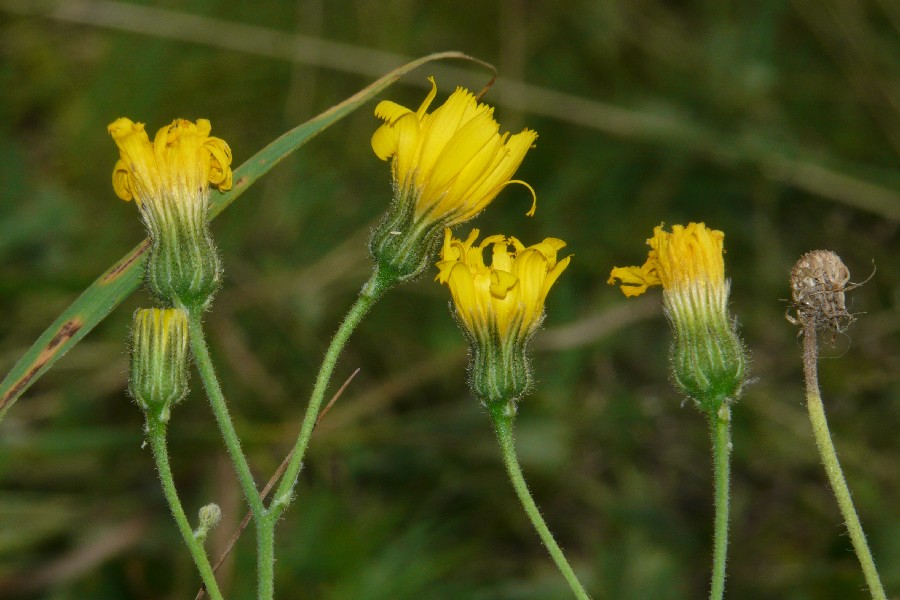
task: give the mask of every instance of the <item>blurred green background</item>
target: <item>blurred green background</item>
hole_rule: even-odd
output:
[[[512,186],[473,225],[535,242],[547,236],[563,237],[576,257],[550,296],[545,330],[534,341],[538,389],[520,404],[518,446],[527,477],[544,515],[595,599],[676,599],[705,597],[711,554],[712,483],[706,422],[670,387],[667,360],[670,337],[657,292],[630,302],[605,282],[611,266],[641,263],[653,225],[699,220],[725,232],[732,307],[752,355],[753,382],[734,411],[733,513],[727,597],[800,600],[867,598],[861,574],[820,467],[804,408],[798,338],[784,318],[790,267],[806,251],[826,247],[842,255],[856,281],[875,276],[849,296],[860,321],[824,348],[820,379],[834,437],[886,588],[900,594],[900,435],[900,270],[900,6],[890,0],[610,1],[491,0],[482,2],[335,1],[39,2],[0,0],[0,371],[3,375],[61,310],[144,235],[135,207],[114,197],[109,178],[118,153],[104,128],[119,115],[145,122],[150,132],[178,117],[211,119],[214,134],[230,142],[237,165],[281,133],[340,101],[405,59],[448,48],[461,50],[498,65],[501,79],[488,96],[504,129],[536,128],[541,136],[518,173],[538,191],[538,215],[527,219],[528,194]],[[504,472],[486,414],[466,391],[463,340],[447,310],[447,291],[426,278],[388,294],[351,340],[335,374],[335,387],[358,366],[361,372],[314,435],[296,502],[278,528],[277,589],[287,599],[562,599],[570,594],[517,504]],[[0,597],[15,599],[193,598],[199,581],[166,508],[142,433],[142,414],[124,393],[131,312],[150,300],[140,291],[84,339],[13,407],[0,427]],[[325,132],[272,171],[212,224],[228,273],[207,322],[214,357],[258,480],[268,479],[292,443],[325,345],[370,270],[366,236],[390,200],[389,168],[370,151],[374,102]],[[189,515],[211,500],[221,504],[226,518],[209,543],[216,555],[244,513],[240,493],[202,393],[175,409],[170,442],[176,475]],[[421,69],[382,96],[418,107],[430,73],[437,76],[441,102],[459,83],[480,90],[485,72],[460,63]],[[249,531],[220,573],[226,597],[254,597],[254,541]]]

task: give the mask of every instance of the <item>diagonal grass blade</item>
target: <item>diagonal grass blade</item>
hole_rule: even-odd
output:
[[[0,384],[0,422],[17,399],[63,355],[141,285],[149,240],[145,239],[125,256],[96,280],[51,324],[14,366]],[[449,51],[429,55],[410,62],[386,74],[354,95],[279,137],[249,159],[235,171],[233,188],[227,192],[213,195],[209,218],[217,216],[253,183],[288,155],[334,123],[351,113],[398,80],[402,76],[427,63],[447,59],[463,59],[487,66],[484,62],[459,52]]]

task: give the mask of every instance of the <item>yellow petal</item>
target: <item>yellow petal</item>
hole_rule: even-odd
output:
[[[513,288],[520,282],[516,276],[509,272],[492,268],[491,271],[491,279],[490,290],[491,296],[498,299],[502,299],[506,298],[512,288]]]
[[[433,76],[429,76],[428,80],[429,80],[432,86],[430,91],[423,102],[420,106],[417,112],[418,119],[421,120],[425,114],[428,108],[435,97],[437,92],[437,87],[436,82]]]
[[[429,115],[425,115],[422,119],[422,126],[421,155],[420,164],[423,174],[427,173],[430,180],[432,170],[440,167],[448,145],[459,135],[460,130],[476,116],[487,112],[487,107],[478,109],[476,100],[469,92],[463,89],[458,89],[448,99],[446,103]]]
[[[135,197],[132,188],[132,184],[130,171],[124,162],[120,158],[114,167],[112,177],[112,184],[115,192],[122,200],[129,201]]]
[[[607,283],[611,285],[617,285],[616,280],[619,280],[620,289],[626,297],[634,297],[642,294],[651,286],[660,284],[659,279],[647,269],[646,263],[644,266],[618,267],[613,268]]]
[[[383,160],[393,157],[391,169],[397,193],[415,202],[415,218],[422,223],[441,221],[445,224],[454,225],[470,219],[482,211],[508,183],[536,138],[536,132],[526,129],[516,135],[500,134],[500,126],[494,118],[492,107],[478,102],[472,93],[458,87],[441,106],[428,113],[437,90],[433,77],[428,79],[432,82],[431,90],[416,112],[389,101],[382,101],[376,108],[376,116],[386,122],[373,135],[371,142],[376,155]],[[527,214],[533,215],[535,207],[534,189],[521,181],[532,193],[532,205]]]
[[[398,144],[398,134],[397,129],[389,125],[381,125],[374,133],[371,139],[371,145],[377,157],[382,160],[386,160],[396,153]]]
[[[376,107],[374,113],[376,117],[386,122],[386,124],[390,125],[397,121],[399,118],[408,114],[412,114],[411,110],[392,101],[385,100],[380,102]]]

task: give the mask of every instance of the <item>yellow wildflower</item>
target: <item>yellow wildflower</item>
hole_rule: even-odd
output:
[[[621,281],[621,290],[628,297],[641,295],[651,286],[662,285],[664,289],[673,290],[703,284],[719,290],[724,285],[723,232],[707,228],[704,223],[690,223],[686,226],[674,225],[671,233],[664,231],[662,225],[655,227],[653,237],[646,241],[651,249],[643,266],[617,267],[612,270],[608,283],[615,285],[616,280]]]
[[[516,238],[499,235],[489,236],[475,247],[479,231],[474,229],[466,240],[454,239],[446,228],[436,280],[449,287],[458,318],[473,345],[472,382],[473,390],[486,403],[514,401],[522,396],[530,386],[530,374],[525,345],[538,328],[543,317],[545,300],[550,289],[571,260],[571,256],[557,261],[557,252],[566,245],[561,239],[550,238],[527,248]],[[491,262],[489,266],[484,263],[483,253],[486,248],[491,249]]]
[[[724,235],[721,231],[711,230],[702,223],[690,223],[686,226],[674,225],[671,233],[664,231],[662,225],[655,227],[653,237],[646,241],[651,249],[644,264],[639,266],[613,268],[608,283],[614,285],[619,284],[623,293],[629,297],[641,295],[651,286],[662,285],[665,308],[675,332],[672,358],[675,381],[679,388],[706,410],[716,410],[726,401],[734,400],[745,381],[746,358],[743,346],[727,311],[729,284],[724,275],[723,245]]]
[[[206,192],[212,183],[222,192],[232,187],[231,154],[229,146],[221,139],[209,136],[211,125],[207,119],[198,119],[196,123],[178,118],[171,124],[160,129],[151,144],[143,123],[135,123],[126,118],[119,118],[107,128],[120,150],[120,159],[115,165],[112,178],[114,190],[119,197],[126,201],[134,199],[140,205],[157,202],[188,202],[200,192]]]
[[[415,217],[442,221],[446,227],[469,220],[482,211],[510,181],[538,135],[528,128],[515,135],[499,134],[499,125],[493,117],[493,107],[478,102],[472,93],[459,86],[444,104],[430,113],[426,112],[437,94],[436,82],[430,77],[432,89],[416,112],[391,101],[382,101],[376,106],[375,115],[386,122],[372,136],[372,147],[378,157],[383,160],[393,157],[392,170],[394,183],[400,194],[415,196]],[[534,201],[528,214],[533,215],[535,208]]]
[[[538,135],[528,128],[516,134],[501,133],[491,107],[478,101],[469,90],[457,88],[444,104],[429,113],[429,108],[437,93],[435,81],[431,78],[432,89],[418,109],[414,111],[391,101],[380,101],[374,114],[385,122],[373,134],[371,142],[374,151],[381,160],[391,159],[394,194],[393,206],[373,235],[370,245],[373,255],[381,267],[391,271],[401,280],[414,277],[424,270],[442,229],[473,219],[510,183],[521,183],[532,193],[532,205],[527,214],[533,215],[536,204],[533,190],[527,183],[511,179]]]
[[[449,287],[459,316],[469,331],[476,336],[481,332],[495,333],[502,339],[528,337],[536,328],[542,319],[545,300],[549,290],[571,261],[571,255],[557,262],[556,253],[566,245],[561,239],[550,238],[527,248],[515,237],[506,238],[501,235],[487,236],[478,246],[474,246],[480,230],[474,229],[466,240],[455,239],[447,228],[438,266],[440,271],[436,279]],[[486,247],[491,247],[491,265],[484,265],[483,252]]]
[[[152,242],[146,280],[151,291],[168,305],[201,308],[208,306],[221,278],[220,265],[207,225],[211,184],[222,191],[232,187],[231,150],[223,140],[209,136],[212,127],[207,119],[200,119],[195,123],[180,118],[160,129],[151,143],[143,124],[121,117],[107,127],[119,149],[120,157],[113,170],[112,181],[116,195],[125,200],[135,200]]]

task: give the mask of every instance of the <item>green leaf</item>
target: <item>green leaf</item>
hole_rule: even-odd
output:
[[[141,284],[149,241],[145,239],[88,287],[41,335],[0,383],[0,422],[7,411],[28,388]],[[221,194],[213,193],[209,218],[214,218],[243,193],[258,179],[284,158],[331,125],[353,112],[409,72],[429,62],[446,59],[465,59],[484,65],[481,61],[459,52],[449,51],[429,55],[410,62],[390,72],[349,98],[281,136],[250,158],[234,172],[234,183],[231,190]]]

